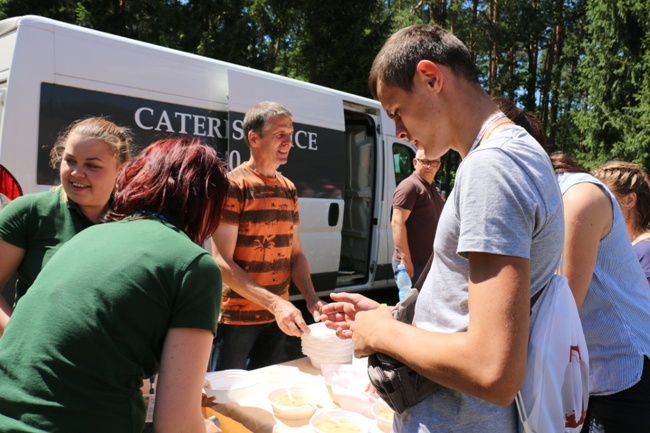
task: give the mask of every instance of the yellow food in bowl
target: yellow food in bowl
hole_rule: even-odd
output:
[[[300,394],[296,395],[295,394],[290,397],[287,392],[284,394],[280,394],[272,397],[272,402],[279,405],[294,407],[297,407],[309,405],[312,402],[311,399],[306,396]]]
[[[386,419],[392,421],[394,413],[393,409],[385,408],[378,411],[377,410],[377,415],[378,417]]]
[[[268,401],[270,402],[274,415],[280,418],[295,420],[307,418],[311,417],[315,411],[315,406],[319,401],[319,395],[315,393],[311,389],[304,387],[291,387],[289,388],[283,387],[271,391],[268,395]]]
[[[329,420],[322,421],[314,425],[319,432],[328,433],[360,433],[364,431],[362,427],[359,426],[355,423],[344,419],[340,419],[339,424]]]
[[[376,421],[378,429],[385,433],[390,433],[392,428],[394,412],[385,402],[381,400],[377,400],[373,405],[371,409]]]

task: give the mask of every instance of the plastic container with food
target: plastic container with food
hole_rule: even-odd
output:
[[[371,408],[372,413],[376,421],[378,427],[382,432],[386,433],[390,433],[392,428],[394,412],[383,400],[380,399],[375,401]]]
[[[324,411],[319,411],[314,414],[310,420],[310,425],[315,433],[368,433],[371,421],[358,413],[340,410],[328,410]]]
[[[280,418],[293,420],[310,418],[315,413],[315,406],[320,400],[320,395],[312,389],[307,387],[295,387],[283,387],[272,390],[268,395],[268,399],[272,407],[274,415]]]

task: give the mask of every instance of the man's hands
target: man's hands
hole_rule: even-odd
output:
[[[372,310],[357,312],[355,319],[350,325],[350,331],[354,345],[354,356],[359,358],[368,356],[376,352],[373,345],[375,338],[382,338],[383,333],[381,325],[387,323],[385,320],[394,321],[390,307],[382,306]]]
[[[376,309],[380,307],[379,303],[360,294],[340,292],[329,295],[334,302],[323,306],[322,309],[321,321],[329,328],[335,330],[339,337],[345,339],[353,337],[350,328],[356,317],[357,312]]]
[[[310,330],[303,317],[301,311],[297,308],[289,301],[279,299],[273,306],[271,310],[275,317],[277,324],[284,333],[290,336],[300,337],[305,333],[309,333]],[[321,300],[315,295],[306,302],[307,307],[316,322],[321,321],[322,309],[327,303]]]
[[[373,339],[382,333],[381,323],[386,324],[386,320],[393,320],[391,308],[382,306],[377,302],[359,294],[351,293],[332,293],[330,296],[335,302],[323,306],[323,314],[321,318],[328,328],[336,330],[337,336],[344,339],[352,338],[354,345],[354,357],[364,357],[377,352],[373,347]]]
[[[280,299],[274,304],[272,311],[279,327],[285,334],[290,336],[301,337],[304,333],[308,333],[310,330],[302,316],[302,312],[291,303],[291,302]]]
[[[402,256],[401,263],[405,265],[405,269],[411,279],[414,277],[414,273],[415,269],[412,261],[410,257],[405,255]]]
[[[315,322],[319,322],[321,320],[322,312],[323,307],[328,303],[322,300],[317,297],[313,298],[306,303],[308,311],[310,311]]]

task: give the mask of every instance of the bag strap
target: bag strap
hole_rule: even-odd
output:
[[[518,392],[515,398],[515,402],[519,418],[523,427],[525,433],[534,433],[530,425],[526,411],[521,391]],[[533,307],[541,295],[548,285],[548,284],[543,287],[534,295],[530,299],[530,310],[531,316]]]
[[[433,251],[426,264],[418,278],[414,286],[418,291],[418,293],[421,289],[423,285],[427,275],[428,274],[431,267],[434,256],[434,255]]]
[[[532,427],[531,427],[526,413],[522,394],[519,390],[515,398],[515,401],[519,417],[524,429],[524,433],[533,433]]]
[[[530,304],[531,316],[533,307],[543,292],[551,283],[551,281],[549,281],[546,285],[541,288],[537,293],[530,298]],[[563,276],[563,254],[562,254],[558,268],[556,271],[557,276],[558,275]]]
[[[514,400],[515,401],[519,417],[524,429],[524,433],[534,433],[528,419],[526,412],[522,394],[519,390]],[[530,298],[530,304],[531,316],[532,314],[532,309],[535,304],[538,300],[544,291],[551,283],[551,280],[534,295]],[[556,272],[557,275],[563,275],[563,254],[562,254],[558,268]]]
[[[543,292],[547,286],[548,284],[543,287],[534,295],[530,298],[530,311],[532,317],[532,310],[535,304],[540,297]]]

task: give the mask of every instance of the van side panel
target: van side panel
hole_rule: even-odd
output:
[[[49,152],[60,131],[76,119],[91,116],[106,116],[116,123],[129,128],[134,132],[134,153],[137,153],[149,144],[157,140],[171,136],[191,135],[201,139],[224,155],[227,148],[228,117],[226,111],[210,110],[104,92],[48,83],[41,83],[41,101],[39,115],[38,164],[37,180],[39,185],[58,185],[58,172],[49,166]]]
[[[95,32],[81,31],[77,26],[59,26],[56,31],[56,49],[55,68],[57,75],[57,82],[64,82],[78,87],[93,88],[99,83],[103,83],[107,91],[125,94],[133,94],[133,90],[124,91],[123,86],[136,90],[138,96],[153,100],[168,101],[172,94],[174,102],[184,105],[215,108],[227,106],[228,85],[226,65],[213,60],[111,35]]]
[[[0,163],[16,177],[25,194],[45,189],[58,182],[58,174],[49,167],[49,151],[61,129],[76,119],[89,116],[104,116],[133,129],[138,150],[159,138],[177,135],[197,136],[216,148],[233,167],[249,159],[248,148],[243,139],[241,125],[244,114],[249,107],[262,100],[274,100],[286,106],[293,114],[295,134],[289,162],[279,170],[295,183],[299,194],[302,244],[309,262],[314,283],[321,295],[336,289],[359,291],[393,284],[390,262],[393,246],[390,228],[390,207],[394,185],[393,167],[387,155],[388,135],[394,135],[394,126],[377,101],[280,76],[34,16],[26,16],[0,21],[0,83],[6,78],[6,89],[0,123]]]

